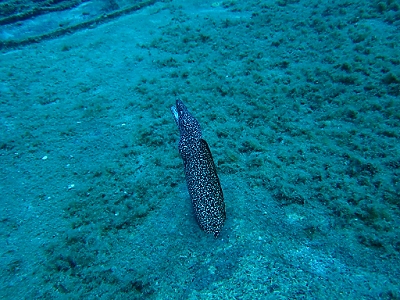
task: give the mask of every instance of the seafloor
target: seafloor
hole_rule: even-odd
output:
[[[1,220],[0,299],[400,299],[400,144],[400,2],[391,0],[327,1],[314,0],[224,1],[173,0],[160,2],[106,23],[57,38],[3,51],[0,55],[0,198]],[[169,108],[180,97],[200,122],[213,154],[225,196],[228,218],[218,239],[199,230],[193,215],[177,144],[179,135]]]

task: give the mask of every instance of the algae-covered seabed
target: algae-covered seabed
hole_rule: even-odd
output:
[[[98,27],[3,53],[0,58],[1,128],[0,152],[1,166],[1,299],[274,299],[394,299],[400,297],[399,180],[400,63],[399,50],[400,5],[398,1],[278,1],[169,1],[161,2]],[[195,221],[186,187],[182,163],[177,149],[178,131],[169,109],[177,97],[182,98],[203,127],[203,135],[210,145],[223,187],[227,210],[226,224],[218,240],[201,231]]]

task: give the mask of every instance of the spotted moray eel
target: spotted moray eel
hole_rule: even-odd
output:
[[[224,198],[223,193],[209,146],[202,136],[200,125],[196,119],[190,114],[184,103],[180,100],[176,100],[176,106],[171,106],[171,111],[173,115],[180,132],[179,152],[183,160],[186,179],[188,189],[197,221],[201,229],[207,233],[211,233],[217,238],[224,224],[226,217]]]

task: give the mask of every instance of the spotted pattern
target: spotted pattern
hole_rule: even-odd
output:
[[[224,198],[222,190],[210,149],[206,141],[202,139],[201,129],[198,122],[189,112],[181,100],[176,100],[176,107],[171,108],[180,132],[179,151],[184,163],[185,174],[188,189],[197,221],[201,229],[208,233],[212,233],[217,238],[224,224],[226,218]]]

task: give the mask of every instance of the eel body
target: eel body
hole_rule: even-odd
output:
[[[201,229],[208,233],[212,233],[217,238],[224,224],[226,217],[224,198],[220,182],[212,156],[211,152],[207,143],[202,137],[201,129],[199,123],[189,112],[181,100],[176,100],[176,106],[170,107],[180,132],[179,151],[183,161],[187,185],[193,208],[197,221]]]

